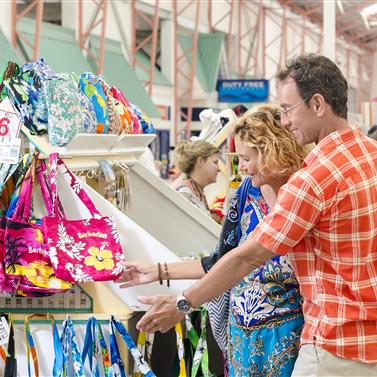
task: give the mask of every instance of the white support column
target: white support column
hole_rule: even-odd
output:
[[[11,1],[0,1],[0,27],[2,31],[7,38],[10,43],[11,43],[12,27],[11,29],[12,18],[11,5]]]
[[[161,71],[164,76],[169,79],[170,83],[174,83],[175,62],[174,59],[174,24],[173,20],[169,19],[161,19],[161,35],[160,39],[161,57]],[[170,140],[173,141],[175,136],[173,124],[174,124],[175,105],[174,100],[174,92],[172,89],[171,93],[169,106],[171,110],[170,112],[171,116],[170,126],[171,124],[170,133]]]
[[[323,0],[323,34],[324,38],[323,43],[324,41],[323,48],[323,54],[327,57],[335,62],[336,50],[336,4],[335,0]]]

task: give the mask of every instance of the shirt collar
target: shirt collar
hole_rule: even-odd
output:
[[[333,150],[335,145],[339,145],[350,139],[360,136],[360,132],[355,126],[351,126],[341,130],[335,131],[331,133],[321,140],[306,157],[303,163],[304,167],[312,164],[318,159],[319,155],[327,154],[327,152]]]

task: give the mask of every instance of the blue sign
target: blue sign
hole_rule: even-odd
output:
[[[269,93],[269,80],[261,80],[251,79],[249,80],[218,80],[217,84],[218,98],[218,102],[239,103],[243,103],[264,102],[268,101]]]

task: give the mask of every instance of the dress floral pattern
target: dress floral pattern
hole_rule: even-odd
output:
[[[232,289],[230,295],[226,295],[221,299],[229,301],[229,312],[223,313],[224,321],[228,318],[227,325],[228,342],[223,342],[227,347],[227,353],[229,376],[244,377],[248,376],[257,377],[287,377],[291,375],[298,351],[303,319],[301,308],[301,298],[298,285],[288,257],[277,256],[269,260],[265,264],[254,270]],[[239,221],[239,207],[241,188],[232,198],[220,239],[213,253],[208,257],[202,259],[203,270],[208,271],[220,257],[238,245],[238,224],[240,224],[240,243],[244,242],[264,216],[269,213],[269,208],[259,189],[254,187],[250,184],[248,189],[242,214]],[[216,300],[209,307],[210,314],[215,308]]]

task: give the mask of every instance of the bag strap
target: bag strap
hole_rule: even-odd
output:
[[[143,375],[147,377],[156,377],[143,357],[140,352],[136,347],[135,344],[124,326],[120,321],[116,320],[114,316],[111,316],[110,322],[114,325],[113,331],[117,330],[120,335],[127,346],[135,362]],[[118,351],[119,353],[119,348]]]
[[[29,377],[33,376],[32,375],[31,373],[30,362],[30,356],[31,354],[32,358],[34,366],[34,372],[36,377],[39,377],[39,371],[38,358],[34,341],[30,329],[29,320],[28,316],[26,316],[24,322],[24,328],[25,338],[27,357],[28,369],[28,373]]]
[[[196,337],[191,336],[189,331],[189,338],[195,339],[196,346],[195,348],[194,343],[192,343],[195,349],[193,360],[193,364],[191,372],[191,377],[196,377],[200,366],[202,371],[203,377],[210,377],[211,375],[209,368],[208,355],[208,351],[206,339],[206,324],[208,315],[208,311],[203,307],[201,309],[201,334],[196,344]],[[196,329],[192,327],[191,331]]]
[[[178,322],[175,326],[177,348],[179,363],[179,372],[178,377],[186,377],[186,365],[184,356],[185,352],[185,350],[183,340],[183,333],[182,326],[181,322]]]
[[[137,347],[137,348],[141,354],[145,358],[146,362],[150,364],[152,353],[154,338],[154,333],[148,333],[140,331],[138,336]],[[136,363],[134,363],[133,377],[141,377],[142,375]]]
[[[58,330],[53,316],[48,314],[48,318],[51,320],[54,349],[55,358],[54,359],[53,369],[52,373],[53,377],[64,377],[66,374],[64,363],[63,351],[62,344],[60,339]]]
[[[242,216],[246,202],[247,195],[249,191],[251,184],[251,180],[249,176],[247,176],[239,189],[238,194],[239,194],[238,207],[238,220],[237,235],[238,243],[240,242],[242,235],[241,228],[240,223],[241,225]]]
[[[20,188],[18,201],[15,209],[12,215],[11,219],[21,219],[28,220],[30,213],[31,204],[32,196],[32,187],[33,189],[35,171],[36,157],[34,157],[22,181]]]
[[[6,215],[8,218],[12,218],[14,212],[18,203],[20,195],[20,191],[21,185],[26,174],[29,169],[35,155],[29,153],[29,154],[24,155],[21,161],[17,167],[15,173],[15,180],[16,180],[12,194],[11,198],[10,198]]]
[[[88,356],[89,361],[90,371],[92,372],[92,376],[99,377],[100,373],[99,364],[101,356],[102,356],[102,361],[104,376],[107,377],[109,376],[109,370],[110,362],[109,355],[106,342],[103,334],[101,326],[95,317],[91,317],[87,322],[85,339],[84,342],[84,346],[82,354],[82,360],[84,364]],[[93,368],[93,356],[95,360],[94,365],[94,371]]]
[[[7,347],[6,362],[5,361],[4,377],[17,377],[17,362],[15,348],[14,331],[14,327],[13,320],[11,316],[8,316],[9,330],[9,338]]]
[[[75,332],[73,323],[70,317],[68,315],[66,319],[62,325],[62,334],[60,340],[62,346],[63,364],[64,376],[70,376],[72,375],[68,367],[73,363],[74,369],[74,377],[85,377],[84,364],[82,360],[81,355],[76,340]]]
[[[124,368],[124,364],[120,354],[119,349],[116,338],[116,329],[112,320],[110,320],[109,325],[109,332],[110,354],[110,361],[111,365],[110,368],[111,372],[111,376],[114,376],[127,377]]]
[[[74,175],[66,165],[62,159],[58,159],[58,153],[54,153],[49,155],[50,167],[50,186],[52,195],[52,199],[53,213],[49,214],[51,216],[58,217],[58,206],[57,183],[57,174],[58,166],[64,166],[67,171],[63,174],[68,174],[70,178],[70,185],[72,189],[89,211],[92,217],[96,217],[101,216],[94,204],[81,185],[77,180]]]

